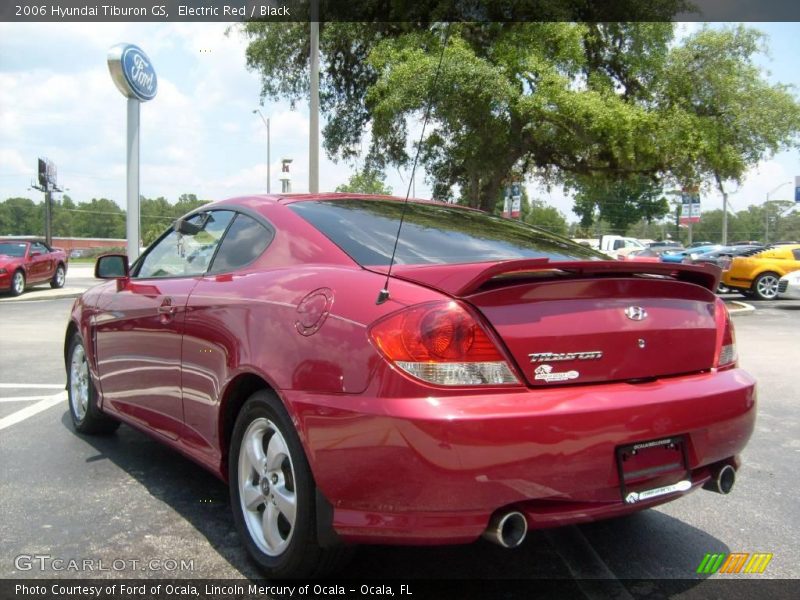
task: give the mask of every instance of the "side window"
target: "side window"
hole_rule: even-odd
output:
[[[176,231],[171,231],[154,246],[144,258],[135,277],[144,278],[179,277],[201,275],[206,272],[221,238],[234,215],[232,211],[213,211],[196,214],[187,221],[200,229],[196,234],[182,234]]]
[[[218,273],[228,271],[247,265],[257,258],[266,248],[274,237],[274,232],[252,218],[242,214],[238,214],[225,236],[216,255],[210,273]]]
[[[794,257],[794,259],[800,261],[800,248],[792,250]]]
[[[614,250],[618,250],[624,247],[625,245],[625,241],[623,240],[615,240],[614,243],[613,248]]]
[[[33,243],[31,249],[31,253],[35,253],[34,252],[38,253],[42,255],[48,253],[49,251],[44,244],[38,242],[34,242],[36,243]]]

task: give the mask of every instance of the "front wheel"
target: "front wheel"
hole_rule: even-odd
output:
[[[754,280],[752,287],[752,291],[755,297],[761,300],[772,300],[777,298],[778,293],[779,277],[776,273],[763,273]]]
[[[70,414],[75,430],[80,433],[87,434],[106,434],[114,432],[119,426],[119,422],[102,413],[97,405],[97,393],[90,376],[86,351],[80,334],[75,334],[72,338],[68,351],[67,374],[67,386]]]
[[[288,578],[317,576],[329,572],[347,552],[342,548],[321,548],[317,542],[315,514],[315,484],[299,438],[279,399],[271,392],[264,390],[252,395],[244,405],[235,423],[229,455],[229,474],[231,501],[236,526],[250,554],[269,578]]]
[[[65,268],[63,265],[59,264],[50,282],[50,287],[56,289],[64,287],[65,282]]]
[[[19,296],[24,292],[26,284],[25,275],[22,270],[17,270],[14,274],[12,278],[11,288],[11,292],[12,296]]]

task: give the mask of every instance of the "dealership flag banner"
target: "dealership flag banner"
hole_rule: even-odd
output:
[[[701,206],[698,186],[684,187],[681,193],[682,204],[681,209],[680,224],[683,225],[700,222]]]

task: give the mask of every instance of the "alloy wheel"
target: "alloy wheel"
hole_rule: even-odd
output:
[[[74,414],[78,421],[82,421],[85,417],[88,409],[89,395],[89,374],[85,351],[82,345],[78,344],[74,348],[70,362],[70,391],[69,398]]]
[[[279,556],[287,549],[295,529],[297,506],[294,465],[286,440],[275,423],[265,418],[257,418],[249,425],[243,436],[239,454],[238,475],[239,496],[243,516],[251,538],[261,551],[270,556]]]
[[[15,295],[20,295],[24,291],[25,281],[24,274],[20,271],[18,271],[14,274],[12,283],[13,291]]]
[[[764,275],[757,281],[756,290],[759,296],[765,299],[774,299],[777,295],[779,282],[778,278],[772,275]]]

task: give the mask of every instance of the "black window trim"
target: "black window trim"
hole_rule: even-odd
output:
[[[276,230],[267,221],[266,223],[250,214],[242,210],[237,210],[236,213],[226,229],[209,263],[209,267],[203,276],[217,276],[248,267],[258,260],[271,245],[275,238],[276,234]],[[250,218],[258,224],[264,227],[268,234],[271,234],[270,240],[261,251],[258,255],[248,262],[230,269],[215,271],[212,272],[216,258],[231,228],[240,215],[244,217]]]
[[[179,279],[223,275],[247,266],[258,260],[271,245],[277,235],[277,230],[270,221],[257,212],[246,207],[224,205],[215,207],[204,206],[200,207],[184,215],[178,219],[188,219],[200,214],[217,211],[233,212],[234,214],[221,236],[205,272],[191,275],[182,275],[170,277],[148,277],[138,278],[137,276],[144,259],[173,229],[172,224],[139,256],[129,268],[130,278],[139,281],[169,279]],[[259,255],[250,262],[237,268],[213,273],[209,273],[221,245],[238,214],[249,216],[265,227],[272,234],[272,238]]]

